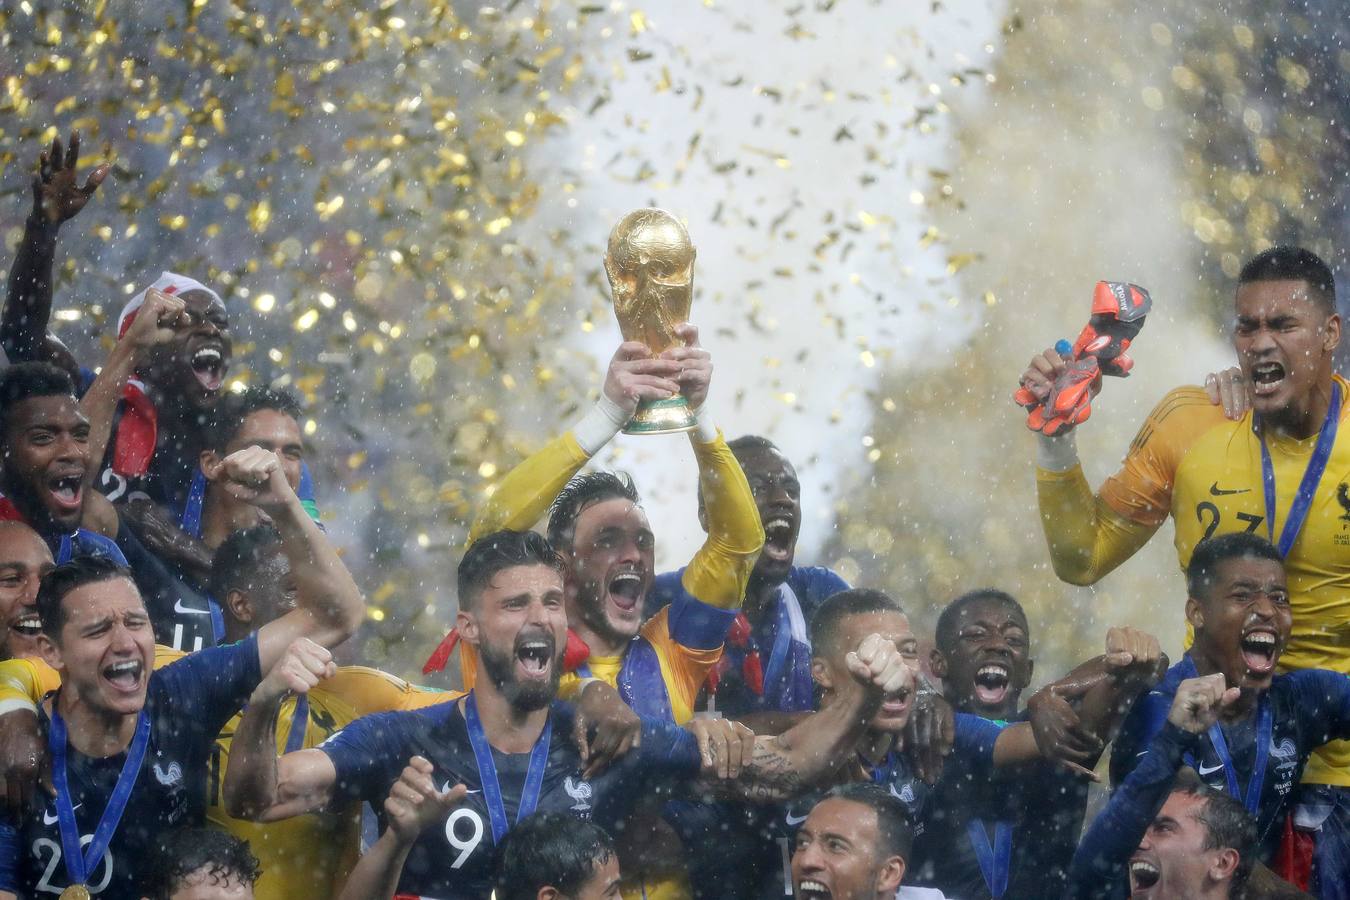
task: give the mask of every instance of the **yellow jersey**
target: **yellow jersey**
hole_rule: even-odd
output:
[[[1038,470],[1038,488],[1043,524],[1057,572],[1075,583],[1092,583],[1136,552],[1170,514],[1175,524],[1175,548],[1183,571],[1196,544],[1212,535],[1243,531],[1271,536],[1264,498],[1260,437],[1254,432],[1251,412],[1238,421],[1229,420],[1200,387],[1183,387],[1170,392],[1154,409],[1132,443],[1120,470],[1093,496],[1080,467],[1059,473]],[[1350,436],[1344,428],[1350,405],[1342,406],[1340,430],[1303,526],[1285,561],[1294,626],[1280,662],[1282,670],[1321,668],[1350,674]],[[1266,436],[1276,485],[1273,535],[1280,535],[1318,437]],[[1313,756],[1304,774],[1304,782],[1350,786],[1350,742],[1333,742]],[[1350,384],[1337,376],[1343,396],[1350,397]]]
[[[223,807],[221,791],[231,743],[240,720],[238,714],[222,729],[212,756],[208,780],[207,817],[212,824],[248,841],[263,873],[254,889],[258,900],[307,897],[322,898],[337,896],[359,854],[360,804],[356,804],[265,825],[230,817]],[[308,717],[301,748],[313,748],[357,718],[375,712],[421,708],[455,698],[460,694],[422,688],[375,669],[354,666],[342,668],[307,694]],[[27,700],[35,703],[60,686],[59,674],[42,660],[25,658],[0,662],[0,700]],[[276,729],[278,754],[284,753],[293,724],[296,697],[287,697],[280,710]],[[186,654],[157,644],[154,667],[161,668]]]

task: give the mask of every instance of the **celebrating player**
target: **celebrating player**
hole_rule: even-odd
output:
[[[1264,535],[1277,545],[1286,562],[1294,624],[1283,664],[1290,669],[1321,668],[1350,673],[1343,635],[1350,624],[1350,557],[1343,553],[1350,502],[1350,439],[1337,439],[1350,385],[1334,373],[1333,356],[1342,336],[1332,272],[1316,255],[1298,247],[1276,247],[1255,256],[1241,269],[1235,296],[1233,342],[1241,372],[1251,391],[1253,409],[1234,422],[1197,387],[1176,388],[1157,405],[1131,445],[1123,467],[1093,495],[1079,465],[1072,435],[1038,439],[1038,488],[1043,526],[1056,572],[1067,581],[1086,585],[1100,579],[1139,549],[1170,514],[1176,525],[1176,549],[1183,569],[1199,540],[1239,530]],[[1304,780],[1320,786],[1334,811],[1322,827],[1316,863],[1328,884],[1350,884],[1350,860],[1342,851],[1350,821],[1350,744],[1335,743],[1318,753],[1308,767]],[[1042,398],[1064,363],[1052,350],[1034,359],[1022,378],[1025,386]]]
[[[299,605],[242,642],[192,655],[152,672],[154,645],[146,609],[126,570],[100,557],[78,557],[45,577],[38,599],[43,657],[60,676],[62,688],[38,710],[48,729],[56,804],[32,809],[6,826],[0,869],[14,880],[0,888],[25,894],[83,886],[109,897],[138,897],[135,855],[149,849],[169,826],[200,821],[205,807],[209,761],[217,734],[257,684],[263,670],[270,670],[293,642],[302,642],[319,653],[352,635],[365,610],[360,593],[329,543],[304,512],[272,454],[253,448],[231,463],[232,492],[261,506],[283,534],[306,547],[292,562]],[[81,852],[83,836],[100,835]]]
[[[303,691],[314,674],[313,660],[294,660],[290,672],[305,671],[284,681],[268,677],[253,695],[235,738],[225,786],[226,803],[233,813],[270,821],[326,807],[336,798],[361,798],[381,805],[415,756],[431,763],[430,785],[441,794],[462,784],[468,793],[443,822],[421,831],[408,854],[399,883],[399,891],[450,898],[480,898],[490,891],[493,851],[513,825],[538,810],[563,813],[613,827],[623,821],[641,797],[662,794],[697,775],[702,763],[727,775],[739,769],[739,779],[723,790],[772,801],[805,789],[849,747],[882,702],[913,678],[892,645],[873,634],[848,655],[847,683],[835,686],[840,702],[778,738],[755,738],[741,727],[720,721],[700,739],[664,720],[644,717],[640,739],[629,753],[601,774],[590,773],[581,747],[569,737],[573,712],[564,704],[555,704],[566,634],[563,562],[542,537],[532,533],[503,531],[477,540],[459,567],[459,632],[476,650],[475,687],[465,698],[418,711],[380,714],[356,721],[319,748],[275,757],[274,710],[287,689]]]
[[[1326,670],[1304,669],[1281,675],[1275,673],[1291,634],[1291,606],[1284,564],[1277,548],[1258,535],[1236,533],[1201,541],[1192,553],[1187,572],[1186,617],[1196,636],[1190,651],[1150,693],[1136,700],[1112,749],[1112,781],[1119,784],[1143,758],[1173,711],[1172,720],[1179,723],[1183,713],[1190,717],[1183,726],[1196,733],[1185,741],[1185,760],[1207,784],[1240,800],[1257,822],[1259,859],[1269,862],[1280,842],[1285,816],[1294,802],[1295,789],[1311,753],[1330,740],[1350,737],[1350,677]],[[1195,678],[1219,687],[1207,704],[1193,703],[1187,712],[1180,686]]]
[[[1082,825],[1090,782],[1078,773],[1043,761],[984,779],[965,777],[958,758],[935,789],[931,803],[936,813],[915,846],[911,866],[915,880],[966,900],[994,897],[1050,897],[1062,895]],[[1031,632],[1023,607],[1004,591],[985,589],[964,594],[947,605],[939,616],[930,665],[953,709],[1002,724],[1014,721],[1041,721],[1070,707],[1056,688],[1040,692],[1034,698],[1042,717],[1021,708],[1020,697],[1032,677]],[[1106,637],[1106,655],[1086,663],[1060,683],[1074,685],[1082,707],[1097,710],[1102,719],[1091,726],[1078,725],[1066,733],[1040,736],[1040,743],[1061,742],[1059,752],[1086,768],[1094,767],[1105,744],[1097,737],[1109,734],[1139,692],[1157,680],[1167,663],[1154,637],[1129,628],[1111,628]]]
[[[709,709],[738,719],[752,713],[806,711],[814,708],[814,691],[811,675],[811,649],[806,627],[821,601],[849,586],[829,568],[794,566],[796,545],[801,525],[800,485],[795,468],[779,448],[765,438],[748,434],[727,443],[746,475],[765,534],[765,544],[748,579],[741,611],[728,634],[723,656],[707,679]],[[653,616],[681,595],[684,569],[658,576],[646,601],[647,616]],[[700,522],[707,523],[706,505],[700,492]]]
[[[16,657],[34,657],[40,654],[41,625],[37,610],[36,600],[41,577],[54,566],[50,550],[35,531],[21,522],[0,520],[0,660]]]
[[[857,783],[836,787],[812,807],[798,831],[791,859],[791,876],[796,889],[795,897],[805,900],[917,900],[941,896],[939,891],[901,886],[913,838],[913,826],[901,801],[876,784]]]
[[[211,828],[186,828],[168,835],[152,857],[144,890],[146,900],[255,900],[254,887],[260,875],[260,867],[247,842],[233,835]]]

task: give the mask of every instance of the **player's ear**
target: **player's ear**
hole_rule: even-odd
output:
[[[45,631],[38,635],[37,640],[41,657],[51,668],[59,670],[63,665],[63,657],[59,645],[49,637]]]
[[[1225,848],[1214,853],[1209,866],[1209,877],[1217,883],[1221,883],[1232,876],[1238,865],[1240,857],[1238,851],[1232,848]]]
[[[811,672],[814,683],[827,690],[833,688],[832,678],[828,666],[823,657],[816,656],[811,659]]]
[[[479,640],[479,633],[476,618],[472,613],[461,608],[456,615],[456,628],[462,639],[468,643],[477,647]]]
[[[199,458],[199,467],[203,475],[205,476],[212,472],[220,465],[221,458],[215,450],[209,449],[201,451]]]
[[[876,890],[878,896],[890,897],[896,895],[898,891],[906,869],[905,861],[899,855],[893,855],[884,860],[877,873]]]
[[[249,596],[246,592],[236,589],[232,589],[227,592],[225,600],[225,607],[233,618],[240,623],[246,625],[251,624],[254,618],[254,612]]]
[[[1333,314],[1327,320],[1323,328],[1323,333],[1324,347],[1327,352],[1333,351],[1339,344],[1341,333],[1341,320],[1339,314]]]
[[[943,680],[947,679],[948,669],[947,660],[941,651],[934,647],[930,652],[929,663],[930,669],[934,677]]]
[[[1204,614],[1202,605],[1195,597],[1188,597],[1186,604],[1185,611],[1186,620],[1193,628],[1198,629],[1204,626]]]

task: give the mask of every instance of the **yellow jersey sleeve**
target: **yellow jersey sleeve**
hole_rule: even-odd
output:
[[[1152,411],[1133,440],[1120,469],[1093,495],[1080,466],[1064,472],[1037,471],[1037,486],[1040,514],[1056,575],[1073,584],[1093,584],[1138,551],[1171,513],[1177,470],[1191,445],[1217,422],[1223,420],[1222,409],[1210,403],[1207,394],[1199,387],[1182,387],[1169,392]]]
[[[764,542],[764,533],[749,485],[741,468],[719,430],[716,440],[708,443],[691,441],[699,467],[700,487],[704,499],[708,525],[708,538],[687,566],[682,577],[682,585],[691,596],[708,605],[726,609],[738,608],[742,602],[749,576]]]
[[[340,698],[351,706],[353,718],[386,711],[416,709],[448,701],[461,695],[457,692],[445,691],[414,685],[403,679],[377,669],[361,666],[342,666],[333,677],[323,682],[324,691]]]
[[[470,529],[468,544],[483,536],[502,529],[525,530],[532,528],[544,514],[570,478],[590,459],[570,431],[551,441],[512,469],[498,485],[492,496],[483,503]]]
[[[698,649],[681,644],[672,637],[669,624],[670,607],[668,605],[644,624],[640,632],[656,651],[663,679],[670,702],[671,712],[675,723],[682,725],[692,718],[696,699],[709,671],[720,659],[723,651],[721,644],[712,649]]]

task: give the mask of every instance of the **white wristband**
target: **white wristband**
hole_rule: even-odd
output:
[[[4,700],[0,700],[0,717],[9,713],[23,710],[36,714],[37,710],[35,705],[31,701],[18,699],[8,699]]]
[[[1056,473],[1069,471],[1080,464],[1076,447],[1076,439],[1072,430],[1065,434],[1056,436],[1037,435],[1037,464],[1039,468]]]
[[[717,437],[717,429],[712,416],[708,410],[707,402],[692,412],[696,421],[696,427],[691,433],[692,438],[702,444],[712,443]]]
[[[602,393],[597,402],[577,424],[572,430],[574,438],[588,456],[595,456],[627,423],[629,417],[621,408]]]

